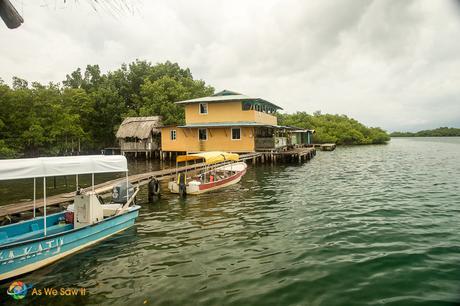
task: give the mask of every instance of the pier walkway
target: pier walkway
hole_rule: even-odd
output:
[[[268,161],[276,162],[281,157],[285,158],[289,156],[299,161],[308,160],[312,158],[316,153],[315,148],[296,148],[287,151],[277,152],[260,152],[244,154],[240,154],[240,160],[247,161],[249,160],[255,163],[259,161],[263,162]],[[146,185],[154,178],[160,181],[168,180],[174,177],[178,173],[188,171],[204,169],[205,165],[204,162],[176,168],[171,168],[139,174],[130,175],[128,179],[131,184],[138,186]],[[5,219],[10,219],[10,216],[20,216],[24,213],[33,211],[34,206],[33,201],[24,201],[0,206],[0,222]],[[75,195],[75,191],[69,192],[47,197],[47,208],[65,205],[71,202]],[[123,177],[105,182],[94,186],[95,192],[102,195],[111,192],[114,185],[124,181],[127,179]],[[43,207],[43,199],[37,199],[35,207],[40,211]],[[214,165],[215,168],[225,164],[225,162]],[[91,186],[84,189],[87,191],[91,190]]]

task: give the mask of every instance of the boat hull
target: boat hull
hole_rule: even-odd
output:
[[[230,186],[239,182],[246,172],[247,166],[245,163],[237,163],[235,167],[236,172],[231,176],[225,179],[213,182],[204,183],[196,184],[191,183],[187,184],[186,189],[187,194],[195,195],[216,190],[222,188]],[[179,193],[179,186],[176,181],[171,181],[168,185],[169,190],[173,193]],[[220,170],[229,170],[231,166],[222,166]],[[216,170],[219,170],[217,167]]]
[[[139,213],[140,206],[132,206],[124,213],[104,220],[89,226],[71,230],[57,234],[35,239],[0,246],[0,280],[4,280],[10,278],[33,271],[52,263],[64,257],[72,254],[82,249],[99,242],[132,226]]]

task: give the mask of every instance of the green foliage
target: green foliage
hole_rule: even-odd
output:
[[[13,76],[12,87],[7,86],[0,78],[0,158],[64,154],[71,154],[76,151],[97,152],[100,148],[115,144],[115,133],[123,119],[128,116],[147,116],[158,115],[162,116],[164,124],[174,124],[183,123],[184,118],[183,109],[173,103],[177,101],[210,95],[215,89],[207,85],[202,80],[194,80],[190,70],[181,68],[177,63],[166,62],[154,65],[148,62],[136,60],[128,65],[124,64],[117,70],[102,74],[98,65],[88,65],[84,71],[79,68],[67,75],[62,85],[54,84],[43,85],[35,82],[31,83]]]
[[[447,137],[460,136],[460,128],[455,128],[441,127],[436,129],[428,130],[423,130],[418,132],[412,133],[414,132],[394,132],[389,135],[392,137]]]
[[[190,78],[181,78],[177,79],[170,76],[164,76],[153,81],[147,80],[140,88],[142,99],[142,106],[140,109],[139,114],[143,116],[150,114],[161,114],[163,118],[162,122],[164,125],[168,125],[180,123],[184,124],[184,108],[176,104],[170,103],[170,101],[179,101],[194,98],[192,97],[212,95],[213,89],[205,86],[204,82],[193,80]]]
[[[115,133],[123,119],[128,116],[147,116],[160,115],[164,125],[184,123],[184,109],[173,102],[211,95],[215,92],[213,87],[206,85],[204,81],[194,79],[189,69],[183,69],[176,63],[167,62],[154,65],[146,61],[137,60],[127,65],[123,64],[119,69],[102,74],[99,65],[88,65],[84,71],[79,68],[67,75],[61,85],[52,83],[45,85],[13,77],[11,88],[0,79],[0,158],[64,154],[71,154],[77,151],[98,152],[101,147],[115,145]],[[315,113],[311,115],[301,112],[293,114],[279,114],[279,124],[296,126],[316,130],[315,142],[334,142],[340,144],[360,144],[383,143],[389,140],[387,133],[379,128],[368,128],[353,119],[344,116]]]
[[[293,114],[278,114],[278,124],[280,125],[293,126],[308,129],[313,129],[317,132],[314,136],[314,142],[319,143],[355,144],[380,144],[385,143],[391,139],[386,132],[379,128],[369,128],[355,120],[344,115],[340,115],[322,114],[318,111],[311,115],[304,112],[297,112]]]

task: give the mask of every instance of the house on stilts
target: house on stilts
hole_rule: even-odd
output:
[[[161,116],[152,116],[150,117],[127,117],[121,124],[116,134],[116,137],[119,143],[122,156],[123,155],[134,155],[135,157],[144,156],[147,158],[158,156],[161,148]]]
[[[161,148],[163,152],[176,154],[209,151],[223,151],[239,153],[261,152],[267,152],[308,145],[312,143],[313,130],[300,129],[296,127],[282,126],[278,125],[276,113],[281,107],[262,98],[249,96],[225,90],[211,96],[176,102],[185,107],[185,124],[176,126],[165,126],[161,128]]]

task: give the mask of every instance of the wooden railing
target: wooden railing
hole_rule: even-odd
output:
[[[255,140],[255,146],[256,150],[260,150],[273,149],[275,148],[275,139],[272,137],[256,137]]]
[[[255,144],[256,150],[260,150],[275,149],[285,147],[289,145],[291,145],[290,144],[287,137],[256,137],[255,140]]]
[[[133,151],[137,150],[146,151],[151,151],[156,150],[159,148],[157,143],[153,142],[151,144],[149,149],[149,147],[148,143],[144,142],[123,142],[120,144],[122,152],[123,151],[129,151],[133,150]]]

